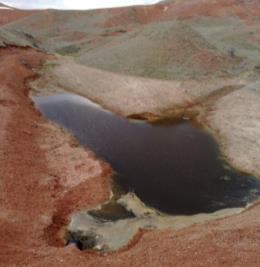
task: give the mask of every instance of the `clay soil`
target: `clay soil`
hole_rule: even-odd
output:
[[[69,221],[71,214],[81,209],[92,208],[105,201],[109,196],[109,178],[112,172],[108,165],[100,161],[90,152],[80,148],[68,133],[47,122],[35,109],[28,96],[29,89],[27,85],[28,80],[37,78],[34,69],[49,57],[42,53],[29,49],[10,47],[0,50],[0,115],[0,225],[1,232],[0,245],[0,266],[178,266],[260,266],[260,204],[255,205],[243,213],[223,219],[197,225],[177,231],[140,231],[134,238],[127,247],[116,253],[108,254],[99,254],[91,252],[81,252],[71,245],[65,246],[65,228]]]
[[[34,13],[30,11],[24,11],[6,10],[1,10],[0,22],[0,26],[2,26],[6,24],[20,19],[30,15]]]
[[[253,21],[253,17],[258,17],[260,13],[259,5],[259,1],[255,0],[250,1],[236,0],[210,0],[206,1],[200,0],[180,0],[174,1],[168,0],[170,1],[163,1],[157,5],[149,6],[139,7],[135,9],[130,12],[128,8],[119,8],[112,11],[114,16],[106,21],[103,25],[107,27],[121,26],[123,25],[127,27],[129,22],[134,21],[143,24],[145,24],[157,21],[163,21],[172,20],[173,18],[177,18],[182,20],[189,19],[196,17],[210,16],[211,17],[222,17],[228,14],[228,13],[237,16],[246,21],[249,22]]]
[[[0,126],[0,221],[1,236],[0,241],[0,266],[23,266],[23,263],[32,264],[31,258],[44,257],[50,248],[65,246],[64,233],[64,227],[68,222],[70,214],[76,210],[84,208],[91,208],[105,201],[109,195],[109,177],[111,173],[110,167],[96,159],[92,153],[84,150],[77,145],[69,134],[46,122],[34,108],[28,96],[27,80],[37,77],[32,70],[45,59],[47,55],[28,49],[9,48],[0,50],[1,65],[0,70],[0,111],[1,115]]]

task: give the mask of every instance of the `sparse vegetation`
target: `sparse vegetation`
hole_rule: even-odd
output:
[[[74,45],[68,45],[70,46],[63,47],[56,50],[56,52],[62,55],[72,55],[77,54],[80,50],[80,48],[78,46]]]

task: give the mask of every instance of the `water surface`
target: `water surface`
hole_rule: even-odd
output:
[[[33,98],[36,105],[47,118],[71,130],[80,144],[92,150],[100,157],[109,162],[117,174],[114,179],[124,192],[133,191],[145,203],[164,212],[174,214],[192,214],[204,212],[212,212],[222,208],[243,206],[257,198],[260,194],[260,188],[259,181],[250,176],[246,176],[232,169],[221,159],[217,145],[209,135],[189,121],[183,121],[175,124],[157,125],[142,122],[130,121],[98,107],[83,97],[70,94]]]

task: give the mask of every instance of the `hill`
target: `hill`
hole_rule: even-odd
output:
[[[249,61],[255,64],[259,63],[260,53],[259,40],[257,36],[260,11],[259,5],[254,1],[236,1],[232,0],[226,1],[221,0],[215,1],[167,1],[151,6],[131,7],[89,11],[47,11],[28,12],[20,11],[8,14],[2,22],[3,26],[0,30],[0,42],[11,43],[36,47],[52,53],[57,53],[74,57],[80,64],[124,74],[163,79],[184,79],[209,77],[220,77],[248,72],[248,68],[242,68]],[[11,23],[6,22],[8,15]]]
[[[228,163],[225,168],[231,167],[260,179],[260,9],[259,0],[167,0],[156,5],[85,11],[62,11],[54,10],[28,11],[0,9],[0,208],[1,237],[0,242],[0,266],[63,266],[150,266],[259,266],[260,236],[260,201],[244,208],[223,210],[219,213],[199,214],[192,216],[177,216],[170,222],[177,230],[156,228],[150,222],[150,208],[139,214],[149,217],[146,228],[136,231],[135,217],[126,222],[123,232],[131,231],[134,235],[127,246],[114,253],[98,253],[90,251],[78,251],[74,245],[66,245],[69,223],[79,211],[90,210],[106,202],[111,196],[111,178],[113,170],[109,165],[95,156],[93,152],[80,146],[70,133],[43,117],[32,103],[30,96],[36,96],[72,93],[86,97],[106,109],[126,118],[165,122],[164,128],[178,120],[188,120],[209,133],[218,143],[221,154]],[[91,245],[98,236],[86,234],[85,242]],[[230,177],[218,175],[221,184],[230,183]],[[117,229],[111,233],[115,239],[123,239]],[[251,194],[257,196],[258,192],[252,183]],[[154,153],[158,161],[162,160],[155,149]],[[111,221],[102,221],[102,225],[115,223]],[[116,144],[106,143],[116,150]],[[204,188],[202,183],[194,186]],[[203,153],[204,147],[197,154]]]

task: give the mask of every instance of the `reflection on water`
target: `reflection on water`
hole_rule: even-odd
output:
[[[69,129],[73,132],[79,143],[91,149],[100,157],[109,162],[117,173],[115,180],[125,192],[132,191],[145,203],[164,212],[175,214],[193,214],[203,212],[211,212],[222,208],[243,206],[257,197],[260,191],[259,181],[252,177],[243,175],[230,168],[219,157],[219,153],[216,142],[207,134],[190,122],[185,121],[170,125],[156,125],[131,121],[99,108],[83,97],[70,94],[64,94],[55,96],[37,97],[33,99],[36,105],[47,118]]]

